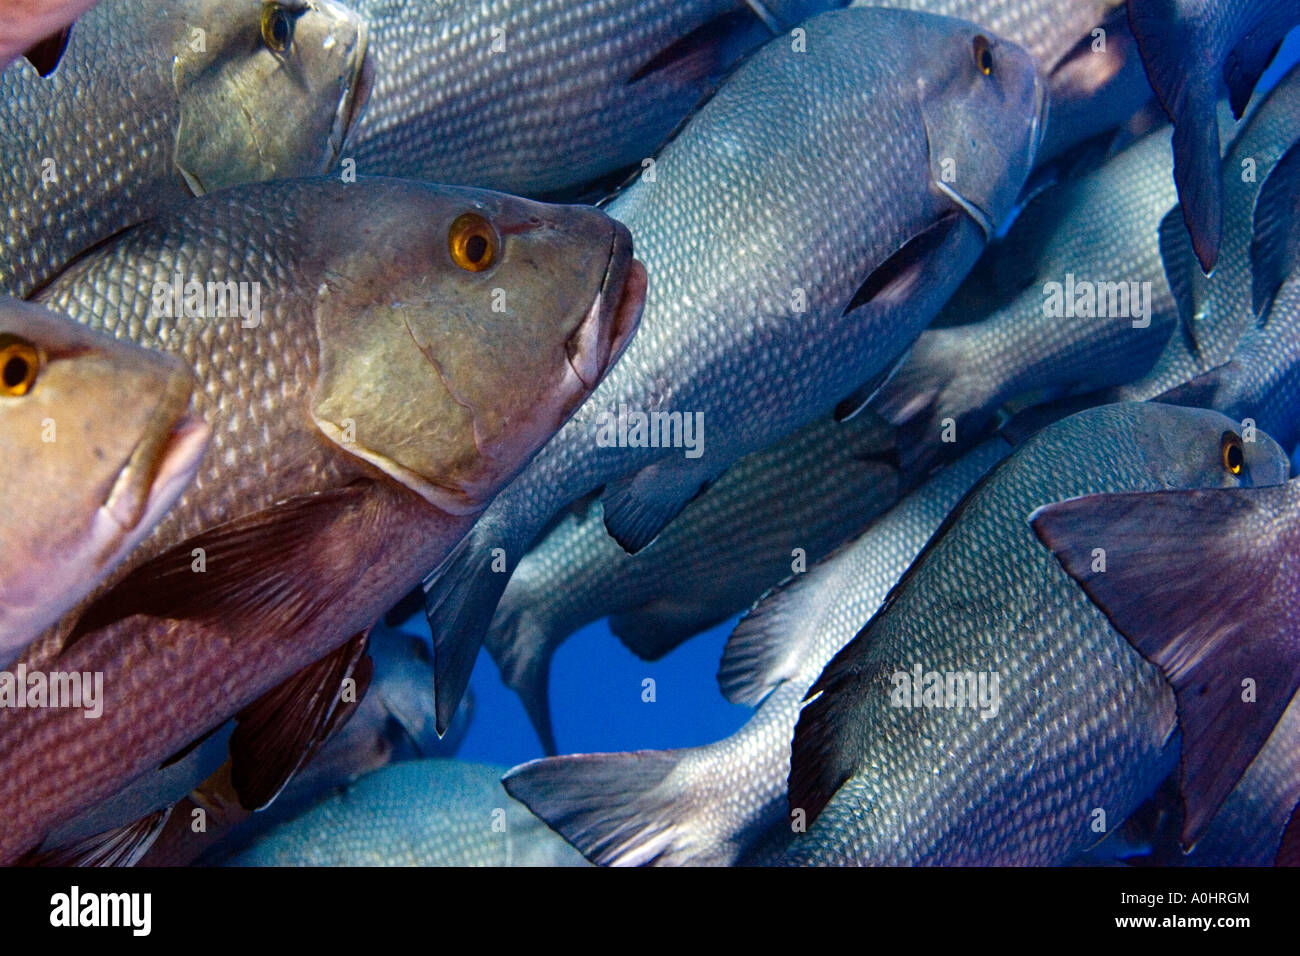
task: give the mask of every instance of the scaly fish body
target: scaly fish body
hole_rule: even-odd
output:
[[[761,836],[784,821],[790,744],[804,695],[830,658],[862,628],[953,506],[977,479],[1010,450],[1004,440],[994,439],[941,472],[878,519],[857,540],[765,597],[741,622],[728,645],[718,679],[733,702],[759,704],[756,714],[734,735],[711,745],[672,751],[567,756],[542,760],[513,769],[503,780],[508,791],[578,847],[592,861],[607,865],[654,864],[726,865],[745,860]]]
[[[584,625],[610,615],[612,631],[641,658],[658,659],[688,638],[744,609],[767,589],[789,575],[793,567],[814,563],[851,537],[896,500],[902,488],[891,462],[893,431],[870,414],[843,423],[821,418],[778,444],[740,460],[676,519],[648,549],[630,556],[607,534],[599,504],[568,515],[527,554],[512,576],[485,641],[507,685],[518,692],[549,754],[555,752],[547,695],[550,660],[562,641]]]
[[[66,710],[7,710],[0,717],[0,761],[15,795],[1,796],[0,859],[12,859],[76,811],[101,799],[365,630],[417,580],[421,568],[440,562],[494,494],[586,397],[633,333],[644,293],[644,272],[632,258],[627,231],[594,209],[546,206],[493,193],[388,180],[284,180],[219,191],[131,230],[78,261],[47,288],[41,298],[88,325],[183,356],[201,381],[196,405],[216,437],[193,486],[133,557],[129,574],[32,649],[29,665],[104,672],[103,716],[93,721]],[[261,295],[256,315],[216,313],[166,316],[189,281],[246,282]]]
[[[1173,149],[1181,213],[1199,264],[1206,274],[1215,269],[1221,245],[1232,233],[1223,204],[1225,187],[1238,170],[1226,168],[1220,178],[1220,128],[1215,115],[1220,85],[1226,81],[1234,114],[1242,116],[1257,84],[1289,30],[1300,22],[1300,4],[1294,0],[1128,0],[1129,17],[1152,86],[1175,126]]]
[[[0,668],[9,665],[25,646],[95,588],[161,520],[195,475],[209,438],[209,428],[188,415],[194,377],[175,359],[113,340],[40,307],[0,297],[0,486],[13,506],[0,521]]]
[[[0,288],[14,295],[29,297],[83,250],[195,193],[241,182],[325,173],[334,163],[342,138],[366,98],[366,29],[355,14],[333,0],[314,0],[292,15],[285,5],[248,0],[104,0],[79,20],[55,72],[44,78],[25,60],[0,72],[0,150],[6,162],[0,181],[0,203],[9,211],[0,248]],[[264,36],[263,8],[278,8],[291,25],[288,47],[277,52]]]
[[[581,866],[583,858],[503,792],[499,781],[504,768],[445,760],[430,760],[402,764],[370,774],[338,794],[324,800],[298,818],[277,828],[226,864],[236,866]]]
[[[1018,294],[987,317],[967,324],[926,330],[918,339],[906,361],[873,401],[871,406],[902,428],[899,444],[905,462],[921,466],[951,448],[970,447],[1005,403],[1035,391],[1048,397],[1087,392],[1132,381],[1149,372],[1178,323],[1178,312],[1163,271],[1159,245],[1159,222],[1177,201],[1169,177],[1168,130],[1148,135],[1087,176],[1057,186],[1031,203],[1003,242],[991,248],[995,269],[1011,273]],[[959,313],[965,305],[960,290],[946,311]],[[953,428],[956,443],[942,441],[947,427]]]
[[[38,3],[31,0],[3,0],[0,4],[0,70],[32,48],[44,44],[48,45],[47,57],[57,56],[59,35],[75,22],[78,17],[97,2],[97,0],[44,0]]]
[[[472,4],[454,0],[366,0],[358,6],[370,29],[376,61],[376,87],[370,103],[346,149],[360,172],[470,185],[528,195],[572,192],[651,156],[678,123],[742,56],[772,37],[773,32],[744,0],[495,0]],[[784,28],[843,1],[798,0],[777,3],[763,3]]]
[[[1300,69],[1292,69],[1253,111],[1223,160],[1223,213],[1225,229],[1213,276],[1201,275],[1176,211],[1167,217],[1161,228],[1162,257],[1180,310],[1182,328],[1171,339],[1152,371],[1141,379],[1114,392],[1119,400],[1144,400],[1157,397],[1229,362],[1244,337],[1251,332],[1259,313],[1253,298],[1254,276],[1252,245],[1254,240],[1256,210],[1265,183],[1300,136]]]
[[[990,225],[1006,217],[1032,163],[1044,94],[1029,54],[958,21],[895,10],[864,8],[830,12],[804,22],[802,39],[778,38],[744,63],[669,145],[652,168],[608,208],[632,233],[652,279],[642,331],[605,384],[478,524],[455,560],[425,586],[435,640],[440,722],[454,707],[508,576],[488,571],[492,548],[502,548],[510,568],[559,509],[604,485],[605,525],[629,551],[647,544],[692,496],[733,461],[799,428],[883,370],[924,326],[977,256]],[[678,440],[637,443],[619,433],[622,411],[679,417]],[[945,184],[939,167],[949,158],[967,172]],[[698,438],[695,456],[685,445],[688,424]]]
[[[832,661],[811,689],[795,732],[788,806],[806,814],[810,827],[792,842],[784,862],[810,864],[1045,864],[1067,861],[1123,820],[1171,770],[1178,753],[1173,693],[1159,671],[1136,652],[1038,542],[1028,520],[1036,506],[1096,492],[1277,484],[1287,476],[1287,458],[1270,439],[1243,444],[1232,421],[1214,411],[1131,403],[1084,411],[1038,432],[969,495],[899,584],[879,613]],[[963,675],[964,684],[956,689],[947,675]]]

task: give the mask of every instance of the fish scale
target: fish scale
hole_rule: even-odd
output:
[[[719,679],[728,690],[728,671],[747,651],[771,654],[769,667],[759,670],[748,684],[746,704],[763,697],[754,716],[736,733],[711,745],[657,753],[656,767],[664,773],[642,772],[637,755],[617,754],[550,758],[513,769],[506,779],[506,788],[594,861],[608,866],[644,862],[653,856],[655,864],[728,865],[746,860],[769,830],[785,829],[786,793],[791,738],[805,693],[830,658],[859,631],[963,493],[1010,449],[1002,439],[994,439],[934,477],[879,518],[858,539],[763,598],[742,621],[728,645]],[[624,774],[600,772],[605,765]]]
[[[502,547],[509,567],[562,506],[620,478],[639,483],[625,499],[637,528],[645,495],[683,503],[734,460],[801,426],[877,373],[917,334],[977,255],[984,238],[972,219],[959,214],[946,241],[946,269],[930,283],[921,278],[905,303],[877,302],[846,309],[869,273],[956,206],[931,183],[931,149],[945,148],[936,127],[927,135],[925,110],[1005,111],[1018,133],[997,145],[1015,157],[990,186],[981,175],[989,155],[971,156],[966,174],[988,203],[1009,205],[1032,157],[1043,93],[1028,55],[1007,43],[996,48],[1004,66],[995,87],[956,85],[955,100],[924,100],[923,84],[895,79],[916,70],[916,56],[935,56],[936,86],[952,68],[979,76],[969,57],[975,29],[966,23],[901,11],[867,8],[830,12],[805,22],[807,52],[795,52],[788,37],[775,40],[743,65],[656,160],[654,182],[643,177],[608,207],[610,215],[628,225],[651,278],[644,320],[636,338],[604,384],[480,520],[456,560],[425,586],[437,652],[439,711],[454,706],[506,579],[503,574],[482,573],[492,548]],[[699,412],[705,417],[704,456],[686,460],[681,449],[599,447],[600,415],[616,413],[621,402],[633,410]],[[881,32],[911,40],[876,44]],[[806,296],[806,310],[796,312],[796,289]],[[960,50],[961,63],[953,67],[947,46]],[[611,498],[607,489],[604,514],[611,525]],[[818,173],[810,176],[809,157],[816,157]]]
[[[525,558],[512,576],[485,641],[507,684],[519,693],[549,752],[554,752],[546,694],[550,659],[560,644],[583,625],[613,614],[611,629],[639,656],[657,659],[689,637],[745,608],[766,588],[789,575],[797,548],[806,562],[815,563],[896,499],[900,489],[895,469],[888,463],[893,431],[873,416],[863,415],[839,424],[828,417],[815,421],[777,445],[741,459],[673,522],[653,545],[637,555],[628,555],[606,532],[598,503],[565,517]]]
[[[1117,400],[1144,400],[1153,398],[1229,360],[1235,347],[1253,323],[1254,312],[1251,297],[1251,247],[1256,200],[1271,170],[1300,136],[1300,70],[1293,68],[1255,109],[1232,142],[1223,161],[1223,232],[1214,273],[1209,277],[1202,276],[1184,233],[1176,232],[1180,254],[1173,259],[1172,267],[1190,270],[1190,312],[1180,318],[1197,345],[1199,356],[1190,350],[1185,334],[1174,334],[1153,370],[1140,380],[1115,391]],[[1253,181],[1243,180],[1245,161],[1250,160],[1255,171]],[[1181,215],[1176,212],[1174,226],[1182,228]],[[1172,266],[1166,257],[1166,272]]]
[[[104,254],[72,264],[37,300],[121,339],[183,355],[201,379],[194,409],[207,421],[220,423],[194,482],[144,545],[154,554],[224,519],[233,500],[250,512],[262,510],[289,496],[334,488],[359,470],[300,427],[295,418],[300,397],[310,392],[318,371],[315,328],[286,314],[299,303],[272,291],[300,289],[311,280],[301,269],[293,238],[304,226],[296,214],[297,204],[310,201],[312,187],[288,182],[263,191],[259,203],[248,203],[239,193],[228,193],[198,209],[185,209],[172,221],[140,227]],[[151,315],[153,283],[171,283],[177,273],[184,276],[241,277],[241,281],[260,283],[264,293],[259,327],[245,330],[241,318],[175,320]],[[228,239],[242,234],[265,236],[251,251]],[[240,468],[250,449],[257,449],[258,469]]]
[[[1107,14],[1122,5],[1123,0],[997,0],[884,0],[880,5],[937,14],[971,21],[1021,45],[1038,59],[1045,73],[1049,73],[1059,60],[1103,21]],[[871,6],[870,0],[854,0],[853,6]]]
[[[502,792],[499,781],[503,768],[445,760],[427,760],[401,764],[369,774],[339,793],[322,800],[298,818],[280,826],[225,863],[232,866],[582,866],[582,859]]]
[[[365,0],[358,6],[371,29],[377,60],[377,82],[371,102],[343,155],[355,158],[360,172],[480,186],[533,195],[580,187],[653,154],[677,123],[712,89],[728,65],[772,35],[740,0],[493,0],[471,5],[458,0]],[[718,65],[704,70],[685,64],[633,82],[633,77],[654,55],[706,24],[732,12],[745,16],[716,42]],[[842,3],[800,1],[774,5],[788,22]]]
[[[1101,809],[1106,829],[1118,825],[1173,767],[1177,757],[1173,693],[1157,669],[1140,657],[1037,541],[1027,519],[1036,506],[1073,496],[1106,491],[1239,486],[1222,462],[1221,435],[1234,424],[1215,412],[1129,403],[1082,412],[1037,434],[969,496],[945,531],[927,548],[870,625],[836,657],[810,693],[823,695],[806,706],[796,731],[790,801],[796,809],[819,726],[830,746],[849,747],[849,776],[784,859],[789,863],[1042,865],[1069,860],[1099,837],[1090,827]],[[993,672],[1000,677],[1000,707],[993,719],[983,720],[971,709],[889,707],[892,674],[920,664],[925,672]],[[1285,455],[1271,440],[1244,446],[1247,464],[1241,483],[1277,484],[1287,475]]]
[[[960,441],[973,441],[1002,404],[1040,389],[1051,395],[1090,391],[1135,380],[1151,370],[1178,323],[1178,312],[1162,266],[1159,244],[1159,221],[1176,203],[1169,146],[1170,133],[1168,129],[1148,135],[1087,176],[1071,180],[1034,200],[1002,243],[991,248],[992,271],[1010,274],[1024,291],[986,317],[967,324],[926,330],[900,369],[873,400],[872,406],[904,429],[900,438],[905,460],[926,461],[947,447],[941,441],[945,422],[951,418]],[[1096,317],[1052,316],[1047,311],[1047,283],[1056,283],[1064,300],[1067,275],[1092,283],[1126,283],[1127,314],[1100,316],[1109,309],[1105,292],[1098,292]],[[1136,329],[1130,282],[1148,290],[1149,327]],[[960,290],[942,315],[963,316],[971,304]]]
[[[0,151],[7,161],[0,179],[0,206],[10,214],[0,242],[0,288],[24,298],[43,286],[70,260],[96,243],[192,195],[177,166],[178,132],[186,105],[173,72],[192,29],[207,29],[217,68],[249,67],[260,54],[256,3],[226,6],[213,0],[104,0],[79,19],[56,71],[44,78],[24,60],[0,72]],[[329,167],[326,132],[315,138],[319,125],[347,113],[366,48],[355,15],[341,6],[320,0],[311,9],[312,32],[335,38],[334,46],[317,49],[308,41],[291,47],[286,66],[293,69],[293,102],[281,119],[286,127],[313,131],[288,155],[278,155],[277,176],[319,174]],[[249,162],[268,162],[260,144],[232,144],[223,152],[225,169],[247,171]],[[208,108],[227,88],[198,93],[188,108]],[[230,46],[222,33],[236,26],[251,32],[247,43]],[[266,102],[255,98],[237,103],[246,110],[270,109],[273,94],[265,92]],[[43,181],[47,167],[57,178],[52,184]],[[204,129],[214,140],[225,130]]]
[[[359,635],[418,581],[419,569],[442,561],[487,501],[595,386],[634,329],[645,282],[624,229],[593,208],[548,206],[490,192],[393,180],[320,178],[259,183],[215,192],[132,229],[80,259],[41,294],[81,323],[182,356],[199,378],[196,406],[215,434],[196,483],[100,594],[48,632],[28,654],[27,665],[104,673],[104,714],[89,726],[64,708],[0,711],[0,789],[9,812],[0,819],[0,861],[11,860],[37,845],[51,828],[111,793]],[[185,280],[260,283],[261,320],[245,329],[240,316],[154,318],[154,283],[178,275]],[[448,239],[466,215],[494,230],[501,247],[491,272],[458,267]],[[196,540],[211,552],[193,588],[183,582]],[[355,437],[329,438],[330,414],[357,425]],[[509,289],[512,308],[501,314],[490,307],[493,287]],[[231,601],[216,612],[186,602]],[[425,435],[431,458],[408,435]],[[259,751],[256,764],[277,756]]]

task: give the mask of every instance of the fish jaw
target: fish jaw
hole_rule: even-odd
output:
[[[353,69],[342,90],[329,138],[329,153],[326,169],[331,168],[338,164],[343,146],[351,132],[356,128],[368,102],[375,85],[374,55],[370,48],[369,29],[365,21],[361,20],[358,25],[355,47],[356,53]],[[342,8],[331,0],[317,0],[317,5],[324,9],[337,10],[339,16],[344,15]]]

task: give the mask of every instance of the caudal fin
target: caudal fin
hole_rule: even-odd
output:
[[[1278,514],[1285,514],[1291,486],[1086,496],[1044,506],[1029,517],[1037,534],[1125,637],[1165,674],[1174,690],[1182,736],[1181,787],[1186,810],[1182,833],[1184,847],[1193,846],[1272,732],[1300,683],[1300,639],[1292,625],[1297,582],[1293,571],[1298,532],[1278,527]]]
[[[618,866],[726,865],[734,854],[700,832],[697,822],[700,814],[715,809],[711,801],[694,800],[689,782],[673,774],[690,749],[678,750],[576,755],[539,759],[512,769],[503,777],[504,788],[595,864]]]

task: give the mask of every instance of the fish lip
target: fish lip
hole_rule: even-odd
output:
[[[609,256],[599,289],[584,317],[566,343],[566,352],[570,368],[588,392],[592,391],[625,351],[639,322],[644,306],[647,283],[645,266],[633,257],[630,231],[616,222],[612,233]]]
[[[119,529],[122,536],[129,537],[155,524],[194,477],[211,436],[210,427],[200,418],[187,413],[193,389],[189,372],[179,372],[170,378],[144,436],[132,451],[100,509],[101,513]]]
[[[355,45],[359,55],[341,95],[335,117],[335,124],[330,135],[330,168],[337,163],[351,134],[355,128],[375,86],[375,74],[374,57],[369,48],[369,28],[364,20],[358,19]]]

